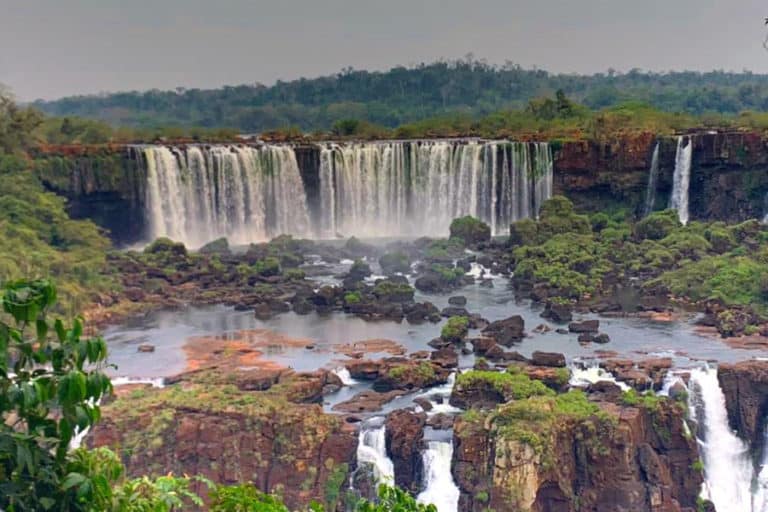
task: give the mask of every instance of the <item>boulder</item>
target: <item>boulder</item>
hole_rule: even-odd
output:
[[[544,310],[541,314],[542,317],[550,320],[556,323],[566,323],[572,321],[572,309],[570,305],[548,301],[546,304]]]
[[[426,418],[426,413],[418,413],[403,409],[394,411],[387,416],[385,423],[385,433],[386,449],[395,469],[395,484],[399,487],[416,493],[420,488],[422,468],[421,459],[421,446]]]
[[[493,322],[482,331],[483,335],[493,338],[498,343],[504,346],[510,346],[515,343],[519,342],[525,337],[524,328],[524,319],[519,315],[515,315],[506,319]]]
[[[448,299],[448,303],[453,306],[463,307],[467,305],[467,300],[465,296],[453,296]]]
[[[557,368],[564,367],[566,366],[566,360],[564,355],[560,353],[556,353],[536,351],[531,355],[531,363],[536,366],[541,366]]]
[[[570,332],[575,333],[597,333],[599,330],[600,321],[596,319],[588,320],[573,322],[569,323],[568,327]]]
[[[732,428],[738,432],[741,437],[748,440],[753,447],[761,447],[763,443],[763,434],[766,426],[764,420],[768,411],[768,361],[746,361],[733,364],[721,363],[718,368],[718,379],[725,398],[729,421]]]

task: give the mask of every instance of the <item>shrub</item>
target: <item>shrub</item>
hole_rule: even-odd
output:
[[[478,219],[471,216],[465,216],[452,220],[450,227],[450,238],[460,239],[467,245],[475,245],[479,243],[486,242],[491,239],[491,230],[489,226]]]
[[[280,275],[280,263],[278,259],[270,256],[258,261],[254,264],[254,268],[255,272],[261,276],[266,277],[275,276]]]
[[[400,252],[390,252],[382,255],[379,259],[379,263],[384,273],[390,275],[397,273],[401,273],[405,274],[410,272],[410,261],[406,253]]]
[[[655,240],[660,240],[668,235],[681,226],[676,210],[667,209],[669,210],[654,212],[644,218],[637,223],[635,227],[635,234],[638,239],[642,240],[646,239]]]
[[[464,339],[468,332],[468,318],[463,316],[455,316],[448,319],[447,323],[443,327],[441,331],[441,338],[446,341],[455,342],[459,342]]]

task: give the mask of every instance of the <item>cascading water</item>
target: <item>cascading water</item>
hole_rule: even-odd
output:
[[[451,221],[460,216],[473,215],[487,222],[495,234],[503,233],[512,221],[537,215],[541,204],[552,195],[553,162],[550,147],[545,143],[528,143],[460,141],[411,142],[389,141],[345,145],[328,143],[321,148],[320,163],[320,236],[327,237],[356,235],[371,236],[433,235],[447,232]]]
[[[705,481],[702,496],[712,501],[719,511],[768,512],[760,488],[753,494],[752,489],[755,476],[748,445],[733,433],[729,426],[724,395],[719,385],[716,369],[710,368],[701,368],[691,371],[689,386],[689,409],[690,419],[696,422],[698,442],[704,466]]]
[[[231,243],[242,244],[262,240],[280,234],[309,235],[310,227],[305,191],[293,149],[285,145],[241,146],[236,145],[206,146],[191,145],[186,147],[141,146],[147,174],[146,199],[150,235],[152,239],[165,236],[195,248],[218,237],[227,237]]]
[[[388,456],[386,450],[386,433],[384,425],[367,425],[363,424],[360,431],[357,452],[357,459],[359,464],[368,464],[372,468],[373,474],[377,484],[383,483],[389,485],[394,485],[394,466],[392,461]]]
[[[652,154],[651,165],[649,171],[649,176],[643,213],[643,216],[647,216],[653,211],[656,198],[656,193],[659,170],[659,159],[660,143],[657,141]]]
[[[424,468],[424,478],[425,484],[424,489],[417,497],[418,502],[426,504],[434,504],[439,512],[453,512],[457,511],[460,492],[453,479],[451,472],[451,464],[453,449],[451,441],[429,441],[422,457]]]
[[[688,224],[689,216],[689,199],[690,175],[692,159],[693,141],[689,139],[688,144],[685,144],[684,136],[678,137],[675,166],[673,177],[673,187],[669,205],[670,208],[677,210],[680,222],[684,225]]]

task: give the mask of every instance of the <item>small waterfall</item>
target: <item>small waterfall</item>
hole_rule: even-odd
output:
[[[334,374],[338,376],[342,383],[346,386],[352,386],[358,384],[358,381],[351,377],[351,375],[348,369],[344,367],[340,367],[332,371]]]
[[[386,450],[386,433],[384,424],[377,426],[371,426],[361,425],[359,440],[357,451],[357,459],[359,464],[366,464],[371,465],[377,484],[383,484],[394,485],[394,466],[392,461],[388,456]]]
[[[346,144],[326,144],[320,150],[320,237],[333,237],[338,234],[376,237],[436,235],[447,233],[451,222],[456,216],[473,215],[488,223],[495,235],[506,232],[510,222],[537,215],[541,204],[552,195],[553,161],[550,146],[544,143],[487,142],[475,141],[426,141],[418,142],[387,141],[381,142]]]
[[[689,216],[689,198],[690,176],[692,158],[693,142],[690,138],[686,146],[683,136],[678,137],[675,166],[673,178],[673,187],[669,205],[670,208],[677,210],[680,222],[684,225],[688,224]]]
[[[594,361],[589,363],[576,363],[569,366],[571,376],[569,382],[570,387],[586,387],[597,382],[606,381],[613,383],[620,387],[624,392],[631,388],[625,383],[617,381],[614,375],[610,372],[603,369]]]
[[[281,234],[308,235],[310,226],[305,192],[294,150],[284,145],[243,146],[235,145],[205,146],[192,145],[184,147],[144,146],[140,147],[146,167],[146,207],[149,224],[150,238],[167,237],[191,247],[198,247],[216,238],[227,237],[231,243],[240,244],[263,240]]]
[[[726,511],[763,512],[767,510],[762,505],[753,507],[752,483],[755,476],[748,445],[732,432],[729,426],[724,396],[718,382],[716,370],[710,368],[694,369],[690,374],[689,393],[689,410],[690,418],[697,423],[697,434],[700,451],[704,465],[705,481],[702,496],[712,501],[718,510]]]
[[[659,159],[660,143],[657,142],[653,151],[647,187],[645,203],[643,212],[643,216],[646,216],[653,212],[655,201],[659,170]]]
[[[424,489],[417,497],[418,503],[434,504],[439,512],[456,512],[457,510],[460,492],[454,481],[451,471],[451,463],[453,451],[452,441],[429,441],[426,449],[423,453],[424,477]]]

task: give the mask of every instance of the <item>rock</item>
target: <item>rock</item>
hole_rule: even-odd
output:
[[[457,306],[462,307],[466,306],[467,302],[467,300],[465,296],[453,296],[448,299],[448,303],[453,306]]]
[[[394,390],[387,392],[379,392],[372,390],[366,390],[355,395],[348,400],[339,403],[333,406],[334,411],[346,413],[359,413],[357,414],[377,412],[382,409],[383,405],[396,398],[406,393],[402,390]]]
[[[414,398],[413,402],[420,406],[424,412],[428,412],[432,410],[433,406],[432,402],[428,399],[424,397],[417,397],[415,398]]]
[[[677,401],[686,401],[688,396],[688,391],[685,385],[680,381],[676,381],[669,389],[669,397]]]
[[[456,368],[458,365],[458,355],[456,351],[453,347],[446,347],[432,352],[430,359],[443,368]]]
[[[418,492],[421,482],[421,446],[426,418],[426,413],[415,413],[409,410],[396,410],[388,415],[385,422],[385,433],[386,449],[395,469],[395,484],[399,487],[414,492]]]
[[[580,333],[577,338],[577,341],[582,344],[586,344],[591,343],[594,339],[595,336],[591,333],[585,333],[587,332],[583,333]]]
[[[301,299],[303,300],[294,301],[293,306],[293,310],[296,314],[301,315],[306,315],[312,312],[314,309],[313,305],[309,301]]]
[[[493,280],[488,278],[489,279],[482,279],[479,284],[480,287],[487,288],[494,288],[494,285]]]
[[[569,331],[567,329],[559,328],[554,331],[558,334],[564,335],[569,334]]]
[[[449,415],[444,413],[438,413],[429,418],[428,419],[426,425],[436,430],[448,430],[453,428],[454,420],[454,416]]]
[[[566,323],[572,321],[572,310],[570,305],[548,301],[545,306],[544,310],[541,314],[542,317],[550,320],[556,323]]]
[[[540,334],[546,333],[550,331],[551,331],[551,329],[548,325],[544,324],[539,324],[535,329],[534,327],[534,332]]]
[[[354,379],[363,380],[374,380],[378,377],[382,367],[382,361],[362,360],[353,360],[344,362],[345,368],[350,372],[350,376]]]
[[[486,350],[484,355],[488,360],[495,361],[499,361],[504,359],[505,353],[502,347],[494,342],[492,346]]]
[[[566,366],[566,360],[564,355],[560,353],[555,353],[536,351],[532,353],[531,362],[532,364],[538,366],[552,367],[557,368]]]
[[[463,240],[466,245],[475,245],[490,241],[491,237],[491,230],[489,226],[483,222],[471,216],[464,216],[466,217],[457,218],[452,221],[450,227],[450,237]]]
[[[594,319],[592,320],[587,320],[579,322],[573,322],[569,323],[568,327],[570,332],[575,333],[597,333],[599,329],[599,320]]]
[[[143,301],[145,297],[145,293],[142,289],[137,287],[129,288],[124,289],[123,293],[129,301],[135,302],[139,302]]]
[[[519,314],[506,319],[493,322],[482,331],[483,335],[494,338],[496,342],[504,346],[510,346],[515,343],[521,341],[525,335],[524,330],[524,320]]]
[[[138,346],[137,351],[139,352],[146,353],[150,353],[155,351],[155,346],[148,343],[143,343]]]
[[[743,438],[748,440],[751,446],[756,447],[762,446],[765,425],[763,421],[768,410],[768,361],[746,361],[733,364],[721,363],[718,367],[717,376],[724,395],[730,425]]]
[[[455,316],[459,316],[468,317],[469,313],[465,308],[459,307],[445,307],[441,312],[441,316],[448,318]]]
[[[692,512],[697,509],[698,494],[703,480],[702,472],[690,470],[699,459],[695,438],[686,434],[683,428],[684,411],[671,401],[662,400],[656,411],[622,406],[604,402],[597,404],[609,416],[604,419],[577,420],[566,416],[556,417],[551,423],[551,436],[539,450],[504,433],[506,422],[501,407],[490,413],[479,412],[472,418],[458,416],[454,425],[452,473],[460,490],[459,511],[478,512],[489,509],[504,512],[527,510],[546,512],[567,512],[575,510],[572,496],[579,496],[579,511]]]
[[[373,389],[380,392],[384,392],[396,389],[409,391],[418,389],[422,389],[445,383],[450,372],[442,368],[436,363],[424,361],[417,361],[405,359],[388,358],[384,369],[379,374],[373,385]]]
[[[592,342],[600,344],[606,344],[610,342],[610,338],[607,334],[603,333],[599,333],[592,338]]]
[[[217,239],[210,242],[201,247],[198,252],[201,254],[208,254],[227,255],[231,254],[227,238],[224,237]]]
[[[469,340],[472,344],[474,353],[479,356],[482,356],[486,354],[490,348],[496,345],[495,339],[490,337],[477,337]]]

